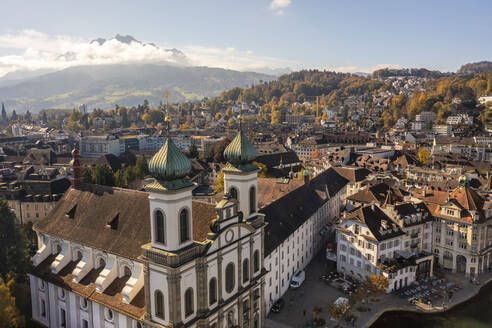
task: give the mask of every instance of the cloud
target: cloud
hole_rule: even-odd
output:
[[[277,15],[283,15],[284,13],[284,9],[290,6],[291,2],[291,0],[273,0],[270,4],[270,9],[274,10]]]
[[[206,66],[240,70],[252,70],[266,66],[274,68],[296,65],[294,62],[276,58],[254,55],[250,50],[242,51],[233,47],[221,48],[210,48],[191,45],[180,48],[184,54],[175,49],[167,49],[163,47],[133,41],[129,43],[121,42],[115,39],[111,39],[101,44],[97,42],[92,42],[88,39],[70,36],[53,36],[33,30],[24,30],[13,33],[0,34],[0,77],[8,73],[23,70],[29,70],[50,69],[54,70],[83,65],[94,65],[139,62],[147,62],[166,61],[183,65]]]

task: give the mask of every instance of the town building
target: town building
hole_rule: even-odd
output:
[[[265,220],[268,224],[265,230],[265,268],[267,272],[265,279],[265,298],[266,312],[280,298],[284,295],[288,289],[292,276],[297,272],[304,269],[321,248],[325,247],[327,234],[333,221],[339,217],[346,191],[348,181],[331,168],[311,179],[309,173],[305,171],[304,184],[262,208],[261,213],[265,214]]]
[[[80,144],[79,148],[81,157],[97,158],[105,154],[112,154],[116,156],[119,156],[121,152],[120,147],[120,140],[114,136],[110,135],[103,136],[86,136],[80,137]]]
[[[422,199],[429,209],[435,219],[433,237],[433,244],[434,254],[440,266],[446,270],[472,276],[488,271],[492,266],[492,229],[490,225],[492,221],[492,206],[489,200],[480,195],[472,189],[466,186],[466,179],[461,178],[461,186],[450,192],[431,190],[426,190]]]
[[[432,269],[433,257],[432,253],[426,252],[422,249],[422,242],[419,237],[422,232],[432,230],[432,225],[427,223],[431,221],[431,217],[420,211],[420,207],[416,207],[412,204],[398,205],[385,209],[389,204],[381,207],[374,203],[369,205],[362,206],[344,214],[342,221],[337,227],[337,271],[345,275],[349,275],[359,280],[363,280],[370,275],[381,275],[387,277],[389,284],[387,292],[403,288],[412,284],[419,278],[427,277],[432,275]]]

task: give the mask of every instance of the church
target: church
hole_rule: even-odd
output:
[[[266,224],[263,215],[258,212],[257,187],[257,167],[251,164],[258,154],[241,130],[223,153],[228,163],[224,169],[224,198],[215,205],[191,199],[195,185],[186,178],[192,168],[190,162],[169,137],[149,163],[149,171],[153,178],[146,186],[145,192],[83,183],[78,149],[72,152],[73,181],[70,187],[50,214],[33,226],[38,238],[38,251],[32,259],[33,266],[30,277],[33,319],[46,327],[107,328],[173,327],[262,327],[265,310],[264,283],[266,272],[264,268],[264,234]]]

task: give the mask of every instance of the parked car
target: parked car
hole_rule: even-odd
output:
[[[290,287],[296,289],[300,287],[304,281],[305,279],[305,273],[303,270],[296,272],[292,279],[290,283]]]
[[[282,299],[280,299],[276,301],[271,308],[271,311],[274,313],[279,313],[283,307],[285,303],[286,302]]]

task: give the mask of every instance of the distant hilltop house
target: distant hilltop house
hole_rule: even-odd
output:
[[[478,98],[478,102],[481,104],[484,104],[488,102],[492,102],[492,95],[487,95],[489,96],[482,96]]]

